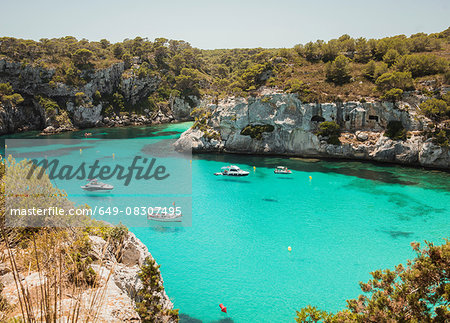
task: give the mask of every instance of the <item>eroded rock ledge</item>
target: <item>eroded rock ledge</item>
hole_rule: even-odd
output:
[[[450,152],[448,147],[440,147],[420,134],[429,127],[430,120],[418,113],[418,106],[424,98],[412,94],[404,96],[404,101],[394,104],[390,102],[358,102],[307,104],[302,103],[295,94],[275,93],[271,92],[258,97],[242,98],[228,98],[220,101],[216,104],[204,104],[204,109],[210,112],[206,122],[207,131],[194,127],[185,132],[175,144],[175,148],[180,151],[192,148],[193,152],[226,152],[256,154],[289,155],[291,156],[360,159],[446,169],[450,169]],[[319,124],[324,121],[334,121],[340,125],[343,132],[340,139],[341,145],[332,145],[316,134]],[[383,135],[389,121],[400,121],[411,136],[406,140],[392,140]],[[263,132],[259,138],[241,134],[244,128],[250,125],[273,125],[273,131]]]
[[[90,257],[95,261],[91,266],[98,275],[100,284],[97,288],[89,288],[83,291],[80,297],[83,306],[92,299],[92,295],[100,290],[104,294],[98,310],[97,322],[140,322],[141,320],[135,309],[136,302],[140,301],[138,291],[143,287],[138,275],[147,256],[153,259],[146,246],[132,233],[128,232],[121,246],[120,260],[116,255],[113,248],[101,237],[93,235],[89,236],[91,246]],[[17,304],[18,300],[15,282],[11,271],[7,262],[0,264],[0,283],[4,286],[2,294],[10,304]],[[39,288],[43,281],[38,272],[21,273],[20,278],[28,288]],[[173,304],[163,289],[157,296],[162,310],[173,310]],[[60,305],[69,308],[73,299],[68,295],[64,295]],[[177,322],[172,316],[158,317],[154,322]],[[159,284],[164,285],[159,269]],[[79,317],[80,322],[90,318]]]

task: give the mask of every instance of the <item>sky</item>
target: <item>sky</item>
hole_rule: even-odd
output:
[[[419,32],[431,33],[443,31],[450,26],[450,1],[446,0],[309,0],[221,0],[77,0],[73,1],[61,0],[0,0],[0,36],[8,36],[36,40],[70,35],[79,39],[84,38],[95,41],[105,38],[113,42],[121,41],[126,38],[146,37],[152,40],[158,37],[188,41],[195,47],[206,49],[221,48],[249,48],[258,47],[271,48],[292,47],[297,44],[320,39],[327,41],[346,33],[354,37],[378,38],[400,34],[410,35]]]

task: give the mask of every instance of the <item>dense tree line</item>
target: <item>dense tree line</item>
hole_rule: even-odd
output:
[[[160,80],[158,88],[146,99],[133,105],[125,99],[118,88],[115,93],[96,93],[89,101],[82,92],[77,93],[75,100],[77,104],[92,106],[105,101],[104,114],[109,115],[130,111],[155,110],[169,103],[171,98],[178,96],[186,97],[208,95],[218,98],[230,95],[246,96],[251,95],[261,86],[275,87],[290,93],[296,93],[303,102],[324,102],[350,100],[362,100],[369,96],[395,102],[402,98],[404,91],[419,90],[428,96],[433,95],[420,83],[433,78],[438,86],[450,83],[450,74],[448,54],[450,50],[450,28],[442,32],[428,35],[421,33],[407,37],[403,35],[378,39],[353,38],[347,35],[325,42],[320,40],[291,48],[269,49],[262,48],[201,50],[191,46],[188,42],[158,38],[152,41],[139,37],[112,44],[106,38],[99,41],[78,40],[71,36],[35,41],[6,37],[0,38],[0,57],[10,60],[54,70],[54,76],[45,82],[56,88],[58,81],[77,88],[89,82],[95,71],[119,63],[124,64],[125,70],[123,77],[151,78],[157,76]],[[0,100],[18,105],[24,100],[5,84],[0,91]],[[64,107],[55,110],[48,100],[38,95],[35,97],[52,116],[52,111],[63,111]]]

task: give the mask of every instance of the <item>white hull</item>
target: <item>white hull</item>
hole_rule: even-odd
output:
[[[182,220],[182,215],[174,216],[168,217],[170,216],[158,216],[148,215],[146,219],[151,220],[159,222],[181,222]]]

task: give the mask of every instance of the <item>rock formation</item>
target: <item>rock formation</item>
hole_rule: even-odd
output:
[[[208,118],[199,117],[200,122],[183,134],[175,144],[177,150],[192,149],[194,153],[206,151],[299,156],[304,157],[327,157],[371,160],[448,169],[450,165],[450,152],[448,147],[441,147],[421,135],[421,131],[428,129],[430,120],[417,113],[417,107],[423,98],[413,95],[406,95],[404,101],[394,104],[390,102],[356,102],[312,104],[302,103],[295,94],[276,93],[272,92],[262,96],[245,98],[228,98],[220,101],[216,104],[204,104],[203,109],[208,112]],[[317,135],[318,125],[324,121],[333,121],[340,125],[343,132],[340,138],[341,145],[328,144],[326,139]],[[392,140],[383,135],[389,121],[400,121],[411,136],[406,140]],[[242,133],[245,127],[257,127],[263,125],[273,125],[273,131],[261,132],[259,139]]]
[[[133,233],[129,232],[120,247],[121,253],[120,259],[118,259],[111,245],[99,236],[90,235],[89,238],[91,247],[90,256],[95,262],[91,266],[99,277],[99,286],[95,288],[86,288],[78,298],[82,301],[81,308],[88,308],[95,293],[102,293],[102,299],[96,312],[98,322],[140,322],[141,320],[135,309],[135,304],[139,299],[138,292],[142,287],[142,283],[139,278],[140,266],[144,265],[144,260],[148,257],[153,258],[146,247]],[[1,294],[9,304],[17,304],[18,300],[16,286],[8,262],[0,263],[0,282],[4,287]],[[30,289],[37,288],[45,282],[38,272],[22,273],[19,278]],[[157,296],[162,310],[173,310],[173,304],[163,289]],[[74,300],[68,295],[63,295],[60,303],[61,311],[64,315],[64,308],[72,308]],[[169,316],[155,321],[162,322],[176,322],[173,318]],[[164,284],[159,272],[159,283]],[[79,317],[80,322],[89,318]],[[63,316],[60,321],[64,321]]]

